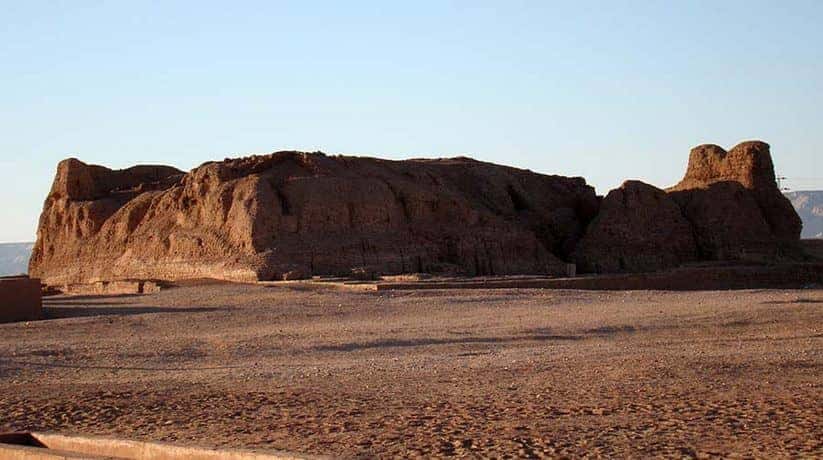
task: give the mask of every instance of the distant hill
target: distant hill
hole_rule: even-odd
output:
[[[0,243],[0,276],[24,274],[28,273],[28,263],[34,243]]]
[[[798,191],[785,194],[789,198],[803,222],[802,238],[823,238],[823,191]]]

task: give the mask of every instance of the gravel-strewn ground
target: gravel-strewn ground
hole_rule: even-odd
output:
[[[51,298],[46,303],[50,321],[0,325],[0,429],[72,432],[213,446],[272,448],[349,457],[442,456],[656,456],[749,455],[758,457],[823,455],[823,290],[694,292],[597,292],[534,290],[469,290],[366,293],[278,288],[250,285],[213,284],[175,288],[151,296]]]

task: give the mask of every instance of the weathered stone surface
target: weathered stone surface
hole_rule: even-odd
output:
[[[652,271],[694,260],[775,260],[796,258],[801,220],[776,185],[769,145],[751,140],[726,151],[712,144],[693,148],[684,180],[666,192],[633,180],[603,198],[602,205],[584,179],[553,176],[461,158],[396,161],[295,152],[287,152],[207,163],[186,174],[169,167],[145,166],[116,171],[70,159],[60,163],[55,182],[45,204],[29,271],[51,285],[89,284],[102,281],[213,278],[244,281],[302,279],[320,275],[366,278],[413,272],[478,275],[567,273],[565,262],[577,260],[582,272]]]
[[[752,190],[776,190],[776,185],[773,162],[770,153],[770,145],[760,141],[746,141],[737,145],[727,152],[722,147],[711,144],[700,145],[691,150],[687,170],[684,177],[672,190],[701,188],[719,182],[736,182],[741,184],[744,188]]]
[[[121,280],[119,281],[99,281],[87,284],[70,284],[61,286],[59,289],[63,294],[76,295],[121,295],[144,294],[151,294],[160,292],[161,287],[157,282],[147,281]]]
[[[0,277],[0,323],[20,321],[27,321],[41,319],[43,315],[42,310],[41,281],[37,279],[33,279],[26,276],[13,276],[9,277]]]
[[[728,152],[715,145],[704,145],[694,148],[691,152],[688,169],[684,178],[680,183],[668,190],[673,199],[679,204],[685,216],[691,223],[694,230],[700,259],[713,260],[755,259],[760,260],[775,260],[788,255],[794,250],[801,231],[801,222],[788,199],[783,196],[777,187],[769,145],[759,141],[749,141],[737,145]]]
[[[599,213],[589,226],[577,250],[577,261],[581,270],[587,272],[632,272],[657,270],[678,265],[696,259],[697,251],[691,226],[682,213],[678,205],[662,190],[639,181],[627,181],[619,188],[611,191],[602,202]]]
[[[593,189],[582,179],[547,175],[465,159],[395,161],[294,152],[280,152],[270,155],[207,163],[185,175],[172,168],[151,166],[115,171],[70,159],[59,164],[55,183],[45,203],[29,271],[49,284],[70,284],[123,279],[153,279],[168,280],[203,277],[236,280],[279,279],[297,276],[348,274],[360,266],[381,274],[455,270],[468,274],[549,273],[566,269],[560,259],[569,257],[585,227],[599,207]]]
[[[606,272],[633,271],[653,271],[695,260],[743,260],[772,261],[797,258],[800,253],[797,245],[800,229],[800,222],[789,201],[781,195],[776,184],[773,165],[768,145],[758,141],[742,142],[728,152],[716,145],[701,145],[691,151],[688,169],[682,181],[666,192],[639,182],[630,181],[612,192],[603,200],[600,212],[590,225],[577,250],[577,258],[581,271]]]

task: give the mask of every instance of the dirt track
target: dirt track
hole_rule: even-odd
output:
[[[218,284],[171,289],[152,296],[48,299],[45,307],[51,321],[0,325],[0,430],[24,429],[105,434],[121,437],[218,446],[275,448],[348,457],[439,456],[577,456],[586,454],[623,457],[724,455],[783,456],[823,456],[823,290],[692,292],[599,292],[532,290],[394,292],[377,294]]]

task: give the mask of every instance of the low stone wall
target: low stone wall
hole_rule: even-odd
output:
[[[703,290],[823,287],[823,263],[799,264],[686,267],[661,272],[615,275],[602,275],[549,279],[506,279],[431,281],[396,283],[377,283],[373,285],[375,290],[444,289],[481,289],[526,288],[599,290],[674,290],[678,291]]]
[[[161,291],[158,283],[151,281],[99,281],[99,282],[88,284],[75,284],[65,285],[60,289],[64,294],[75,295],[113,295],[136,294],[149,294]]]
[[[324,459],[328,457],[306,455],[276,450],[222,450],[148,442],[135,441],[95,436],[64,435],[56,433],[23,432],[0,433],[0,458],[26,460],[109,459],[206,460],[277,460]]]
[[[788,264],[771,266],[743,266],[684,268],[657,273],[555,280],[555,288],[606,290],[673,290],[677,291],[704,290],[787,288],[802,288],[812,286],[823,287],[823,264]]]
[[[34,279],[23,276],[16,277],[4,277],[0,278],[0,323],[9,322],[36,320],[42,318],[42,307],[41,284],[39,279]]]

